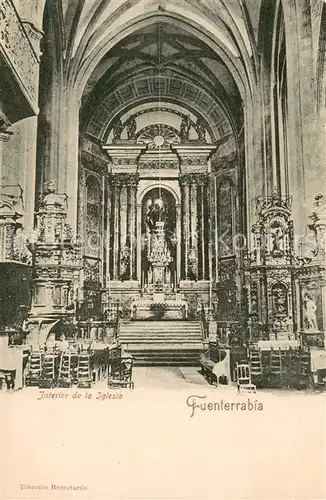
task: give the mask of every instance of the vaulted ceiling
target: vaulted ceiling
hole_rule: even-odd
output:
[[[106,54],[95,69],[84,90],[81,117],[89,134],[104,140],[107,130],[106,125],[115,117],[124,113],[127,108],[148,102],[164,105],[173,102],[183,106],[188,112],[203,116],[206,120],[210,129],[216,132],[213,136],[220,137],[230,132],[232,128],[231,123],[240,128],[242,121],[241,97],[235,82],[230,72],[221,59],[209,46],[172,23],[157,22],[137,31],[120,42]]]
[[[173,103],[181,106],[195,116],[202,116],[216,139],[232,130],[239,131],[243,123],[243,107],[246,100],[254,95],[257,78],[257,43],[261,0],[133,0],[62,0],[57,2],[47,1],[47,9],[60,8],[60,21],[62,28],[63,77],[69,87],[76,88],[80,98],[81,129],[103,142],[107,134],[109,122],[140,103]]]

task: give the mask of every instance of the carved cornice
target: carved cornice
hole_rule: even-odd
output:
[[[169,170],[178,169],[179,167],[179,163],[177,159],[173,159],[169,160],[170,159],[156,160],[150,160],[145,157],[139,162],[139,168],[143,169],[154,170]]]
[[[181,165],[194,166],[207,166],[207,157],[195,157],[189,156],[187,157],[181,157]]]
[[[103,145],[102,148],[108,155],[111,162],[111,166],[110,166],[112,174],[125,173],[130,173],[128,174],[136,173],[139,158],[142,152],[146,150],[146,146],[139,144],[133,144],[129,143],[123,144]]]
[[[113,157],[112,161],[112,165],[117,165],[121,166],[125,165],[128,166],[133,165],[131,166],[137,165],[137,158],[127,158],[117,157]]]

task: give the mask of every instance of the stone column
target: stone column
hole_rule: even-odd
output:
[[[209,165],[208,161],[211,155],[218,147],[211,144],[190,144],[171,145],[172,151],[176,152],[180,160],[180,168],[181,174],[180,179],[182,203],[182,250],[183,264],[182,269],[183,279],[189,279],[189,251],[192,250],[191,257],[194,271],[199,279],[205,279],[207,275],[208,259],[208,247],[205,241],[205,231],[207,234],[207,208],[205,208],[206,199],[205,192],[205,186],[207,186],[207,180],[204,183],[200,188],[196,180],[200,180],[202,176],[207,179],[208,169]],[[198,266],[199,258],[204,263],[203,272],[198,277]],[[198,253],[199,242],[202,243],[203,249],[200,256]],[[206,215],[206,221],[203,220],[203,215]]]
[[[207,203],[207,198],[205,195],[205,189],[207,185],[204,178],[200,177],[198,180],[199,192],[200,207],[199,218],[198,217],[199,223],[199,232],[200,246],[200,250],[201,256],[200,254],[201,267],[199,270],[199,279],[205,279],[206,257],[206,249],[207,241],[205,241],[205,229],[206,223],[205,218],[205,205],[204,196]]]
[[[217,180],[215,175],[214,175],[212,180],[214,193],[213,199],[214,199],[212,210],[212,211],[214,215],[213,222],[214,220],[214,250],[215,272],[215,284],[218,280],[218,258],[219,254],[218,243],[218,235],[219,229],[218,225],[217,204],[218,197],[217,194]]]
[[[119,280],[119,270],[120,240],[120,218],[119,214],[120,210],[120,182],[118,178],[113,177],[112,181],[114,202],[113,203],[113,216],[114,220],[113,233],[113,242],[112,246],[113,254],[113,280]]]
[[[128,194],[128,231],[130,247],[130,279],[133,280],[135,279],[136,269],[136,258],[137,252],[136,248],[137,244],[136,218],[137,200],[137,193],[138,179],[137,175],[131,175],[129,179]]]
[[[141,272],[141,252],[142,248],[141,243],[141,222],[142,208],[141,204],[137,204],[137,218],[136,222],[137,228],[137,274],[136,279],[141,283],[142,279]]]
[[[127,184],[128,187],[127,192],[128,206],[126,214],[126,234],[130,240],[130,279],[134,279],[141,280],[141,207],[137,207],[137,192],[138,178],[137,174],[138,166],[138,160],[142,152],[146,150],[146,145],[137,144],[122,140],[117,140],[111,145],[105,145],[101,147],[108,154],[111,161],[111,172],[113,176],[119,174],[128,179]],[[125,195],[123,188],[123,197]]]
[[[190,238],[191,244],[190,242],[191,247],[197,252],[197,237],[198,239],[197,230],[197,186],[196,177],[191,177],[190,180],[190,221],[191,231]]]
[[[120,219],[120,251],[122,251],[127,244],[127,241],[129,233],[127,225],[128,219],[128,178],[124,176],[120,176],[120,209],[119,213]]]
[[[189,222],[190,222],[189,213],[189,178],[186,176],[182,176],[180,179],[181,188],[182,210],[182,238],[183,260],[183,270],[182,268],[183,279],[188,279],[188,260],[190,227]]]
[[[181,205],[179,204],[177,205],[176,206],[176,235],[177,239],[176,260],[176,284],[178,287],[181,277],[182,264],[181,255],[182,238],[181,223]]]

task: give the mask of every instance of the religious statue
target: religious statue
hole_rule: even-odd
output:
[[[113,125],[113,139],[115,140],[119,140],[121,139],[121,135],[123,130],[123,126],[120,118],[117,118]]]
[[[43,206],[46,206],[45,207],[50,205],[59,207],[60,206],[64,207],[64,204],[63,195],[56,194],[56,182],[55,180],[51,180],[45,184],[45,190],[47,193],[43,200]]]
[[[28,239],[21,226],[18,226],[15,233],[13,245],[14,247],[14,255],[17,260],[24,263],[31,264],[32,258],[32,254],[28,248]]]
[[[311,330],[318,331],[317,318],[316,313],[317,307],[315,303],[312,299],[308,294],[305,294],[303,301],[305,310],[304,315],[304,321],[306,329]]]
[[[126,245],[121,253],[120,266],[120,276],[122,279],[127,278],[129,273],[130,259],[130,251],[128,247]]]
[[[147,224],[151,232],[154,230],[158,221],[162,221],[165,217],[165,210],[163,201],[159,198],[158,198],[153,203],[151,199],[148,200],[147,208],[146,221]]]
[[[190,278],[196,280],[197,282],[198,274],[198,267],[196,251],[192,248],[189,250],[188,257],[188,273]]]
[[[202,142],[206,142],[206,131],[205,124],[201,118],[198,118],[195,125],[195,129],[197,133],[198,137],[198,140]]]
[[[127,130],[127,134],[128,140],[132,140],[135,139],[136,129],[137,131],[137,126],[136,121],[134,117],[130,117],[126,124]]]
[[[190,140],[189,139],[189,135],[191,124],[191,120],[189,115],[187,116],[183,116],[180,127],[180,139],[184,141]]]
[[[282,255],[283,253],[283,243],[284,233],[281,227],[279,226],[274,226],[272,229],[271,233],[272,245],[271,253],[277,255]]]

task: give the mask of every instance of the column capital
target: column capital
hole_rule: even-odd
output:
[[[138,174],[124,173],[115,173],[110,177],[110,181],[113,186],[122,187],[127,187],[131,186],[132,187],[136,187],[138,184]]]
[[[184,173],[180,175],[179,179],[181,186],[200,186],[208,183],[208,175],[205,173]]]
[[[200,174],[196,176],[197,185],[199,186],[203,186],[208,184],[208,175],[204,174]]]

